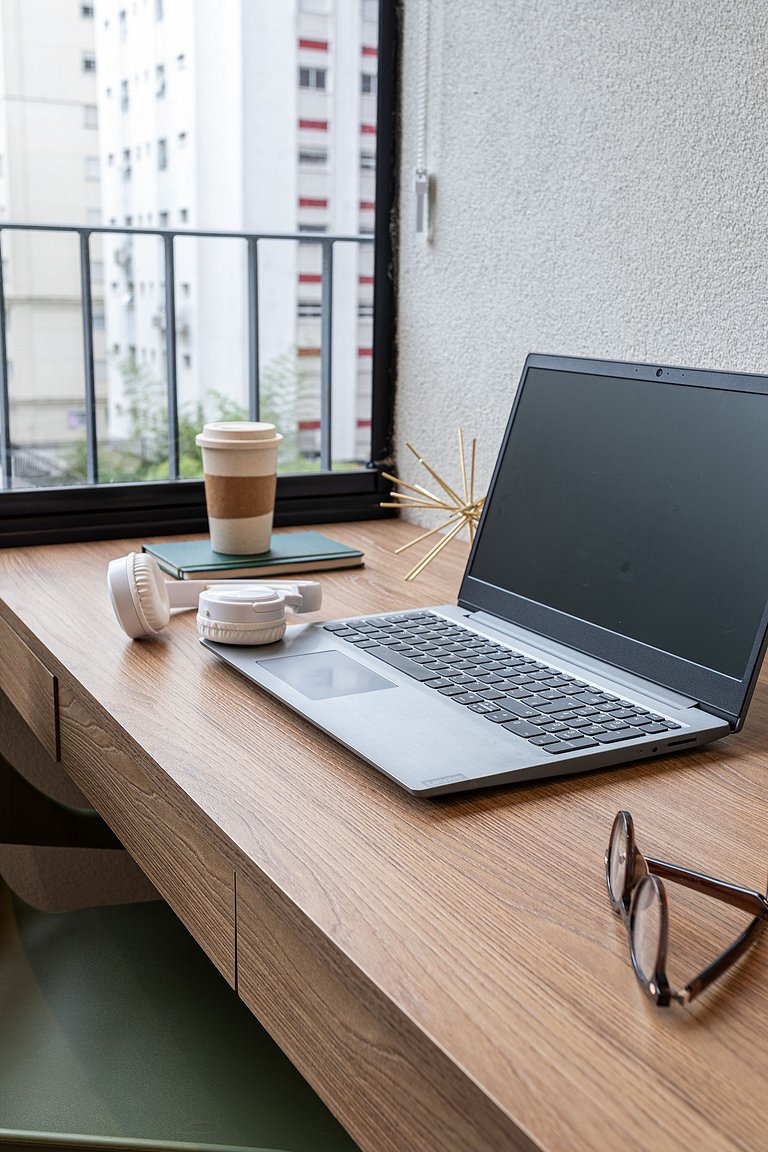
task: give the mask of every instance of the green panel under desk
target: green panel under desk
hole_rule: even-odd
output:
[[[291,1150],[298,1152],[354,1152],[354,1143],[211,964],[167,906],[161,902],[81,910],[62,914],[40,913],[14,898],[5,884],[0,886],[0,1145],[33,1140],[33,1146],[51,1145],[153,1148],[189,1144],[200,1149],[225,1147]]]

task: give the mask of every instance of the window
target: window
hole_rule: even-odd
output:
[[[324,90],[326,89],[326,69],[321,68],[299,67],[299,84],[301,88]]]
[[[82,18],[87,19],[94,19],[94,6],[91,4],[81,4],[80,9],[80,14]]]
[[[129,342],[139,370],[156,379],[163,399],[168,389],[167,373],[174,364],[184,383],[177,396],[180,420],[210,385],[210,379],[198,379],[210,353],[202,339],[206,310],[195,307],[203,287],[217,291],[217,285],[197,278],[215,271],[236,286],[232,310],[239,327],[252,313],[241,306],[248,294],[247,260],[255,245],[213,236],[216,228],[238,234],[238,224],[213,202],[209,140],[215,142],[223,119],[192,121],[183,114],[184,101],[193,109],[202,98],[194,53],[203,33],[198,4],[177,4],[173,13],[159,0],[114,0],[105,33],[103,6],[92,0],[88,7],[100,11],[100,35],[112,48],[103,54],[77,49],[69,67],[98,73],[86,94],[73,118],[79,146],[90,138],[93,144],[79,160],[94,183],[83,184],[81,204],[73,221],[85,220],[91,229],[91,280],[96,285],[109,267],[109,278],[92,295],[96,357],[101,357],[96,442],[90,420],[81,435],[91,450],[81,456],[99,467],[96,475],[68,490],[69,479],[56,479],[33,492],[9,491],[6,479],[0,474],[0,546],[11,543],[12,529],[30,531],[23,512],[44,503],[43,514],[33,518],[42,543],[55,522],[84,535],[140,525],[142,533],[180,523],[190,531],[206,528],[202,480],[177,481],[172,460],[169,481],[163,479],[163,468],[142,468],[117,487],[109,473],[113,457],[126,445],[154,454],[154,446],[130,419],[120,374],[127,362]],[[238,411],[248,411],[248,396],[286,387],[274,405],[288,425],[278,489],[277,524],[289,505],[308,520],[338,518],[338,512],[377,513],[384,489],[379,467],[367,463],[386,459],[391,396],[387,364],[374,388],[365,366],[379,357],[357,359],[357,347],[391,348],[391,333],[378,305],[391,291],[385,272],[391,261],[391,242],[384,225],[374,244],[355,235],[342,246],[327,244],[332,234],[349,232],[336,215],[337,207],[372,199],[376,153],[387,167],[392,156],[390,115],[377,137],[375,100],[359,96],[363,73],[375,76],[378,60],[365,58],[361,48],[377,45],[375,23],[361,21],[361,0],[295,0],[295,11],[315,13],[291,27],[293,50],[307,37],[294,64],[249,79],[244,95],[263,104],[242,109],[242,90],[226,84],[221,109],[231,123],[244,111],[246,124],[272,112],[278,83],[286,127],[284,147],[260,169],[247,137],[241,141],[243,174],[267,183],[255,189],[257,203],[271,184],[288,210],[284,232],[297,234],[302,243],[258,242],[259,295],[269,301],[274,278],[290,267],[280,325],[260,325],[258,362],[232,376],[231,397]],[[303,461],[297,437],[300,423],[329,411],[320,371],[323,361],[320,283],[298,281],[300,275],[319,274],[323,252],[334,253],[337,295],[333,326],[346,338],[333,341],[333,360],[345,359],[342,382],[350,368],[349,438],[337,436],[338,415],[346,405],[335,405],[333,446],[326,427],[318,428],[316,462]],[[70,372],[54,417],[63,426],[67,410],[82,410],[82,375],[79,368]],[[394,43],[378,58],[381,100],[387,97],[394,78]],[[161,398],[146,428],[157,441],[161,462],[168,442]],[[384,222],[388,218],[393,181],[382,174],[376,190]],[[381,26],[394,41],[396,0],[381,0]],[[184,233],[173,248],[157,236],[144,237],[132,228],[140,220],[143,228]],[[376,315],[371,317],[371,287],[358,289],[358,275],[376,270]],[[177,322],[175,332],[165,322],[164,282],[175,298]],[[81,33],[93,31],[93,24],[81,25],[81,3],[60,5]],[[242,46],[235,37],[231,45],[233,68],[248,64]],[[286,366],[263,349],[287,341]],[[33,379],[14,346],[17,380]],[[73,276],[78,269],[78,242],[70,224]],[[11,434],[23,442],[26,432],[11,414]],[[99,235],[97,205],[101,199],[104,223],[116,222]],[[210,248],[211,259],[197,260],[197,248]],[[54,139],[49,151],[63,154],[62,141]],[[5,156],[6,178],[13,177],[11,157]],[[100,186],[98,156],[108,173]],[[197,229],[208,232],[205,239],[193,240]],[[213,406],[206,419],[220,418]],[[276,363],[276,385],[269,374]],[[117,43],[124,28],[126,44]],[[126,302],[135,295],[135,310]]]
[[[365,73],[361,73],[361,92],[364,94],[373,94],[376,92],[377,84],[377,78],[375,74]]]

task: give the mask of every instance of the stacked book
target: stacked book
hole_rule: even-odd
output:
[[[230,555],[214,552],[211,548],[209,539],[195,540],[177,540],[143,545],[143,551],[153,556],[164,571],[179,579],[207,580],[262,577],[273,575],[285,575],[361,566],[363,562],[363,553],[312,530],[272,535],[270,551],[252,555]]]

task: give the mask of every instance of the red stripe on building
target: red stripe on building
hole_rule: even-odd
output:
[[[325,198],[316,198],[300,197],[298,202],[300,207],[307,208],[328,208],[328,200]]]
[[[368,347],[358,347],[358,357],[372,357],[372,348]]]
[[[376,47],[368,46],[362,46],[362,55],[365,57],[377,57],[378,51]]]
[[[321,352],[320,348],[302,347],[298,348],[298,358],[315,358],[320,357]]]
[[[371,285],[375,282],[373,276],[361,275],[359,278],[359,285]]]
[[[362,124],[361,127],[361,133],[363,134],[376,135],[376,125]]]
[[[302,129],[322,131],[328,131],[328,120],[321,120],[299,119],[298,124],[299,128]]]
[[[301,273],[298,277],[299,283],[315,284],[322,282],[322,274],[306,273]]]
[[[328,41],[324,40],[303,39],[299,39],[298,45],[300,49],[323,51],[328,51]]]
[[[361,200],[359,204],[360,210],[372,210],[375,208],[375,204],[373,201],[369,201]]]
[[[313,420],[302,420],[298,421],[298,429],[301,431],[318,431],[321,427],[321,423],[319,419]],[[359,428],[369,428],[371,425],[371,419],[358,419],[355,424]]]

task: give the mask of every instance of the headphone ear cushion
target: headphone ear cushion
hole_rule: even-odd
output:
[[[223,623],[198,614],[197,623],[199,636],[218,643],[238,645],[264,645],[278,642],[285,634],[286,626],[285,622],[235,622]]]
[[[146,624],[148,633],[160,632],[170,621],[170,605],[164,582],[152,557],[144,553],[134,553],[133,558],[133,587],[138,614]]]

